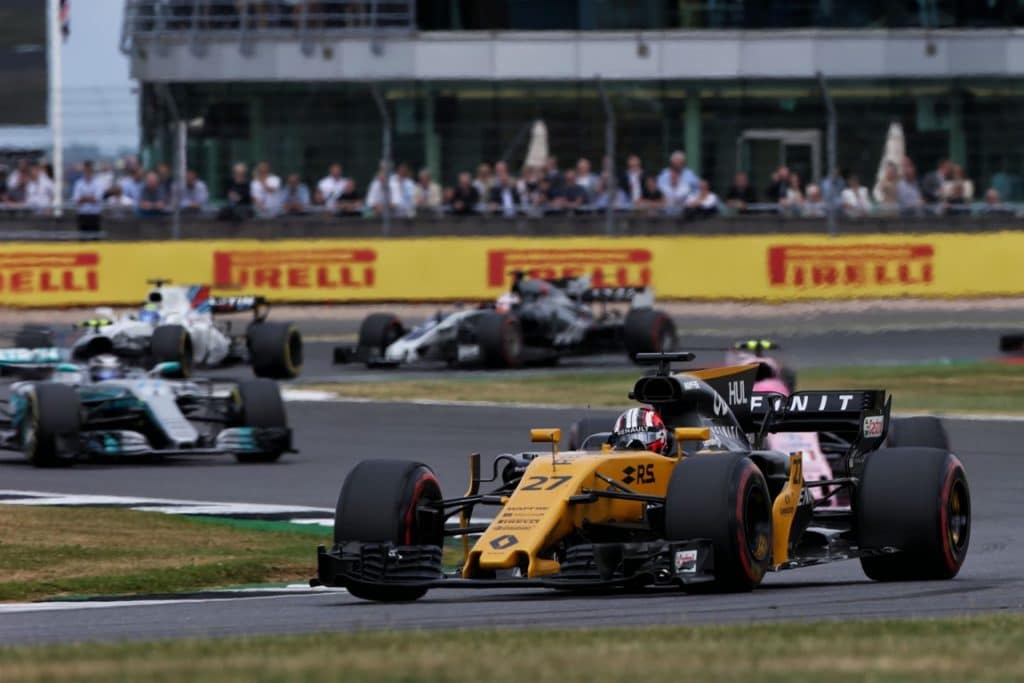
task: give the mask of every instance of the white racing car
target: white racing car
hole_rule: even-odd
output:
[[[171,286],[167,280],[154,280],[141,311],[116,318],[111,308],[96,309],[97,317],[79,325],[86,331],[72,343],[71,354],[74,359],[83,360],[103,354],[113,354],[126,359],[135,359],[146,365],[167,362],[179,362],[182,376],[189,376],[194,367],[219,367],[240,363],[250,363],[256,376],[278,379],[294,378],[300,373],[303,361],[303,347],[301,335],[293,323],[266,321],[270,306],[263,297],[251,296],[213,297],[208,286]],[[42,328],[23,328],[14,342],[20,346],[43,347],[52,345],[52,335]],[[253,312],[253,319],[243,334],[233,333],[231,321],[215,319],[216,314],[240,313]]]

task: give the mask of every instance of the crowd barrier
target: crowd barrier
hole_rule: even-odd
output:
[[[7,243],[0,247],[0,305],[41,307],[75,305],[136,304],[143,298],[150,278],[166,278],[181,284],[211,284],[222,291],[266,295],[273,302],[470,301],[493,298],[507,288],[514,270],[547,278],[588,274],[596,287],[651,285],[660,299],[780,301],[869,297],[961,297],[1021,294],[1024,290],[1024,232],[974,234],[861,235],[833,238],[802,235],[575,237],[527,238],[506,237],[285,240],[228,240],[160,242]]]

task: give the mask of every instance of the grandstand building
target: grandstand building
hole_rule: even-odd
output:
[[[122,46],[141,85],[143,149],[149,163],[172,156],[174,120],[188,120],[188,159],[220,197],[232,162],[269,160],[278,173],[300,172],[308,182],[322,175],[330,162],[339,160],[364,191],[382,154],[382,117],[370,87],[376,85],[390,118],[393,160],[430,168],[445,183],[484,160],[508,159],[513,168],[522,163],[532,121],[545,120],[550,148],[565,167],[585,155],[597,166],[605,150],[605,119],[597,77],[604,82],[615,117],[617,167],[633,152],[655,173],[673,149],[686,149],[690,167],[722,191],[738,169],[749,170],[756,187],[763,188],[773,167],[784,162],[811,180],[826,174],[825,149],[827,114],[820,73],[835,103],[838,125],[837,163],[872,183],[890,122],[902,123],[907,152],[923,175],[945,156],[964,166],[980,190],[995,185],[1006,199],[1024,199],[1024,9],[1011,0],[847,0],[359,0],[126,0]]]

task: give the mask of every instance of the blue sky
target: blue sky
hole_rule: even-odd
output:
[[[134,83],[129,76],[129,63],[118,47],[124,0],[71,0],[71,36],[63,45],[64,113],[65,144],[94,144],[109,152],[121,147],[136,148],[138,138],[137,99],[133,92]],[[0,145],[49,146],[50,133],[44,130],[0,128]]]

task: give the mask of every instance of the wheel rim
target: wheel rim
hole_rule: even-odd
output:
[[[765,492],[760,486],[750,486],[745,494],[743,523],[746,548],[751,557],[758,563],[764,562],[768,559],[771,522]]]
[[[962,480],[956,479],[952,485],[947,503],[946,530],[950,546],[955,556],[960,557],[968,540],[969,520],[970,514],[968,498],[966,488]]]

